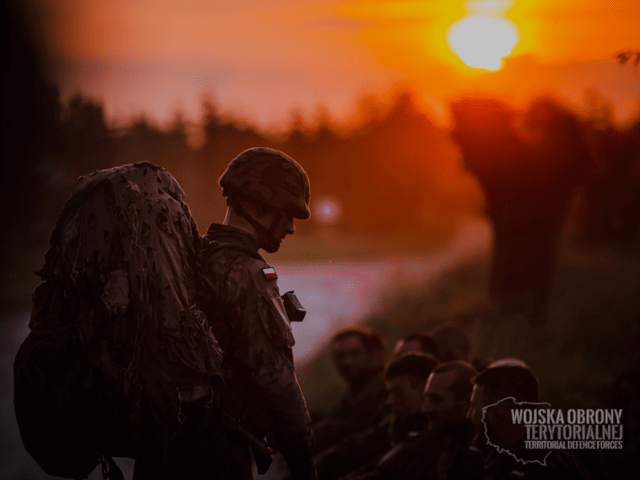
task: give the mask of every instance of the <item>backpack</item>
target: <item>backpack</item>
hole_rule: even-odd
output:
[[[42,270],[37,272],[42,281],[34,291],[29,334],[18,350],[14,365],[14,406],[20,433],[27,450],[48,475],[72,478],[86,478],[101,461],[105,475],[117,468],[110,457],[117,456],[135,458],[151,439],[167,439],[181,427],[180,408],[183,401],[199,397],[221,383],[222,353],[197,302],[199,236],[182,191],[176,180],[164,169],[145,162],[101,170],[80,178],[56,223]]]

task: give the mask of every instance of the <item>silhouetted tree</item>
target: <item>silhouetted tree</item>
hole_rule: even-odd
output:
[[[456,124],[453,136],[461,148],[466,168],[477,176],[485,194],[487,203],[487,214],[493,223],[495,235],[495,246],[491,287],[494,300],[506,313],[522,312],[533,322],[541,325],[546,319],[551,280],[555,266],[557,241],[563,224],[569,199],[576,186],[582,181],[589,163],[589,155],[580,122],[570,113],[549,100],[536,100],[525,114],[521,115],[501,102],[487,99],[466,99],[451,105]]]

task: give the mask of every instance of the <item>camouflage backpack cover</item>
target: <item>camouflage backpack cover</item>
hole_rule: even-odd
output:
[[[180,403],[205,395],[223,379],[220,370],[222,353],[196,300],[197,296],[199,236],[178,182],[165,170],[149,163],[138,163],[95,172],[79,179],[54,228],[43,268],[38,273],[42,280],[34,292],[29,334],[18,351],[14,366],[14,403],[17,420],[25,448],[49,475],[85,479],[100,461],[113,467],[111,456],[135,457],[149,438],[167,438],[180,427]]]

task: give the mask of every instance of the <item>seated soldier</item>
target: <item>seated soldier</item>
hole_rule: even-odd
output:
[[[437,361],[432,355],[416,352],[409,352],[389,362],[384,371],[385,386],[388,393],[387,404],[391,409],[391,413],[376,426],[366,431],[345,437],[333,446],[317,456],[318,479],[334,479],[346,474],[353,470],[373,466],[381,456],[407,435],[408,431],[417,425],[425,423],[424,416],[420,414],[425,384],[430,374],[437,365]]]
[[[382,457],[374,467],[367,472],[345,478],[350,480],[433,479],[444,480],[462,479],[479,480],[482,476],[482,461],[478,450],[474,447],[470,448],[473,431],[472,426],[465,417],[468,407],[472,388],[471,379],[476,373],[472,366],[464,362],[457,361],[439,364],[429,376],[424,392],[424,400],[421,410],[429,422],[409,432],[404,439]]]
[[[497,480],[510,478],[537,479],[587,479],[591,477],[578,460],[570,452],[555,450],[544,450],[526,449],[526,434],[525,425],[514,423],[511,414],[511,409],[515,407],[514,401],[535,403],[539,402],[539,382],[533,370],[523,361],[509,358],[493,362],[482,372],[473,379],[474,385],[468,417],[473,423],[476,430],[476,445],[483,449],[485,477]]]
[[[346,390],[338,402],[332,406],[324,417],[314,414],[314,428],[316,436],[316,453],[321,452],[344,436],[368,429],[384,418],[388,410],[386,406],[386,392],[382,374],[384,362],[384,341],[381,336],[368,327],[356,324],[340,328],[333,334],[330,348],[336,369],[347,384]]]

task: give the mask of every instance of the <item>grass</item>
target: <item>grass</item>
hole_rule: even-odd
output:
[[[445,323],[453,323],[464,329],[470,337],[473,356],[490,360],[515,356],[527,362],[539,375],[543,399],[558,408],[605,406],[610,388],[617,377],[640,364],[640,301],[638,294],[640,283],[640,260],[607,250],[566,250],[561,255],[553,286],[549,321],[542,327],[533,327],[521,316],[501,317],[489,308],[488,291],[489,267],[486,258],[479,258],[460,265],[447,272],[435,283],[419,286],[399,285],[380,299],[378,310],[361,320],[382,334],[387,342],[389,352],[398,339],[413,331],[431,329]],[[337,399],[345,386],[333,368],[329,354],[326,350],[304,371],[298,374],[310,408],[320,408]]]

